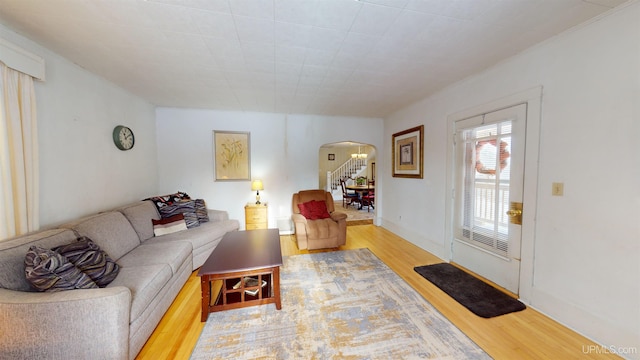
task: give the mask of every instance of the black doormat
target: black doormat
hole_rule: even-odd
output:
[[[527,307],[522,303],[479,279],[448,263],[441,263],[432,265],[420,266],[413,268],[416,272],[431,282],[465,307],[478,316],[485,318],[489,318],[498,316],[513,312],[524,310]]]

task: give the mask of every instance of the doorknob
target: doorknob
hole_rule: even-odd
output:
[[[523,204],[519,202],[511,202],[510,205],[510,209],[505,213],[509,216],[509,220],[511,224],[521,225],[522,223],[522,210]]]

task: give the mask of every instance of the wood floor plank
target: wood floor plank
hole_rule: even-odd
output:
[[[347,244],[338,249],[368,248],[427,300],[456,326],[495,359],[620,359],[615,354],[594,351],[586,353],[590,346],[596,345],[591,341],[538,312],[530,308],[523,311],[489,319],[477,317],[413,270],[415,266],[438,263],[443,261],[383,228],[372,225],[347,226]],[[175,300],[138,356],[138,360],[155,359],[188,359],[205,324],[200,321],[200,282],[195,270]],[[281,236],[281,245],[283,256],[336,250],[336,249],[301,251],[297,249],[294,235]]]

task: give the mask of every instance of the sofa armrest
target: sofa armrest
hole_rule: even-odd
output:
[[[292,219],[294,223],[296,241],[298,246],[299,250],[307,249],[308,245],[307,232],[306,234],[307,219],[303,215],[299,214],[292,214]]]
[[[292,214],[292,221],[295,223],[302,223],[306,224],[307,220],[306,219],[303,215],[299,214]]]
[[[0,359],[87,359],[91,358],[116,359],[127,359],[129,350],[129,323],[131,300],[131,294],[128,288],[120,286],[108,288],[64,291],[51,293],[41,292],[24,292],[0,289]]]
[[[210,221],[224,221],[229,220],[229,217],[228,212],[223,210],[207,209]]]
[[[332,219],[333,220],[337,222],[341,221],[342,220],[346,221],[347,217],[347,213],[335,211],[330,214]]]

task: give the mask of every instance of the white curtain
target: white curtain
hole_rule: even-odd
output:
[[[4,64],[0,62],[0,217],[0,240],[39,229],[39,191],[38,150],[35,95],[34,82],[32,77],[9,68]]]

